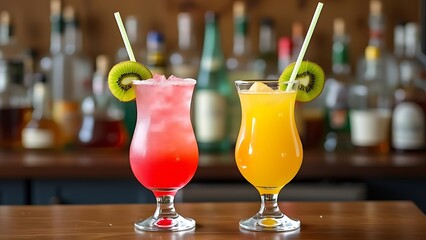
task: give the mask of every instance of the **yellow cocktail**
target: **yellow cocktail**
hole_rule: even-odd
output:
[[[289,91],[281,90],[286,88],[286,83],[275,81],[236,81],[242,109],[242,121],[235,151],[236,163],[241,173],[251,184],[257,188],[262,198],[262,207],[258,214],[251,218],[240,222],[241,227],[249,230],[262,231],[266,230],[273,231],[285,231],[297,229],[300,225],[300,221],[287,218],[278,208],[277,200],[278,194],[283,187],[294,178],[301,166],[303,155],[303,150],[295,122],[294,113],[297,83],[292,84],[294,89]],[[280,90],[280,84],[284,85]]]

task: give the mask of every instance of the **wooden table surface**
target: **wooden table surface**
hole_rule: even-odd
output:
[[[426,218],[412,202],[393,201],[391,202],[292,202],[280,203],[280,207],[288,216],[300,219],[302,223],[300,231],[283,233],[253,232],[239,230],[238,224],[239,220],[253,215],[259,209],[259,203],[181,203],[176,205],[177,211],[185,216],[193,218],[198,222],[194,231],[165,233],[154,232],[136,232],[133,228],[133,222],[139,218],[145,218],[152,214],[155,208],[154,204],[102,205],[63,205],[41,206],[0,206],[0,239],[171,239],[175,240],[184,239],[282,239],[331,239],[345,240],[356,239],[388,240],[393,239],[426,239]]]

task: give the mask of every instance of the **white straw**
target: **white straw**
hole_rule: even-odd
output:
[[[130,44],[125,28],[123,23],[119,12],[115,12],[114,15],[120,31],[122,38],[126,48],[128,54],[131,61],[136,62],[136,60]]]
[[[290,82],[287,86],[286,91],[290,91],[293,87],[293,83],[292,83],[295,79],[297,75],[297,73],[300,67],[301,63],[303,59],[308,46],[320,14],[323,6],[323,3],[319,2],[316,9],[306,36],[299,54],[294,68],[290,78]]]

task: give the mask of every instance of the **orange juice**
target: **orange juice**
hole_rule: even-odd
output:
[[[303,155],[303,151],[296,125],[294,117],[294,108],[296,95],[295,91],[288,92],[275,90],[277,91],[263,92],[240,91],[239,94],[242,110],[242,121],[235,151],[236,162],[239,170],[246,180],[256,187],[261,194],[278,194],[281,189],[294,178],[301,166]]]

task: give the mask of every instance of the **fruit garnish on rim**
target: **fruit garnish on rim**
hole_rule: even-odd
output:
[[[144,65],[134,61],[124,61],[126,62],[121,62],[112,67],[109,73],[108,78],[108,85],[111,92],[115,97],[121,101],[125,102],[132,101],[136,97],[132,82],[134,80],[145,80],[153,77],[151,71]]]
[[[306,102],[311,101],[320,95],[324,87],[325,79],[324,71],[318,64],[311,62],[306,61],[302,61],[298,71],[295,78],[298,82],[296,100],[302,102]],[[285,68],[279,79],[280,82],[285,82],[290,80],[293,71],[296,63],[292,63]],[[280,89],[285,91],[286,85],[282,85]]]

